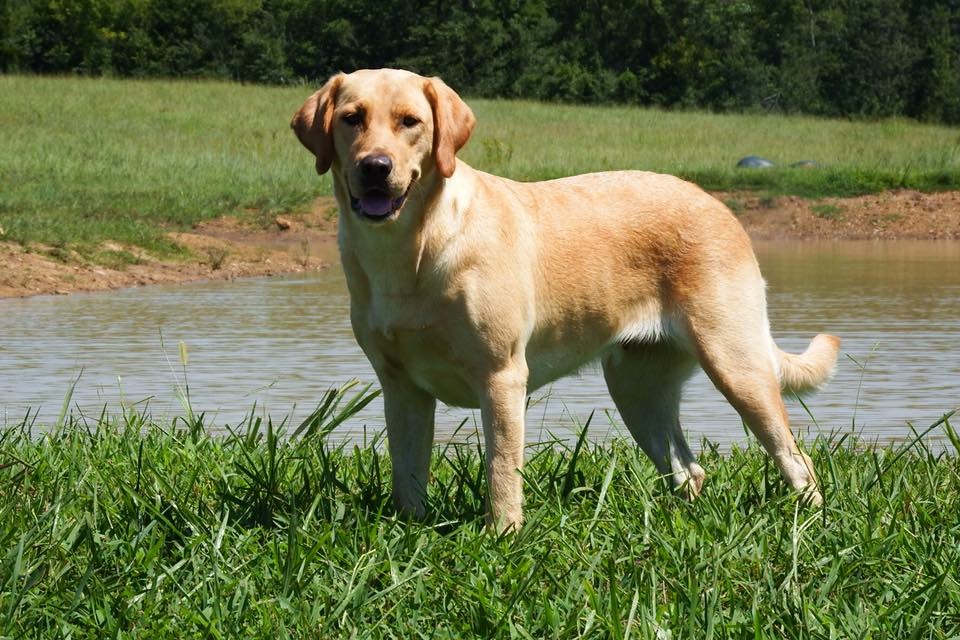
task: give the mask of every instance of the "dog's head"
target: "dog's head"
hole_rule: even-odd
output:
[[[291,126],[300,140],[316,157],[316,168],[320,175],[331,169],[348,197],[350,208],[362,219],[373,222],[385,222],[397,218],[411,191],[424,179],[449,178],[456,169],[456,153],[468,140],[475,122],[473,113],[457,94],[438,78],[426,78],[401,70],[381,69],[334,75],[319,91],[313,94],[293,117]]]

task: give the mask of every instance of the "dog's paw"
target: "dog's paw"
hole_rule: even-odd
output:
[[[696,463],[690,463],[687,468],[674,473],[672,477],[674,486],[678,493],[686,500],[691,501],[697,498],[701,493],[705,479],[705,473],[702,467]]]
[[[824,501],[822,494],[817,485],[813,483],[800,490],[800,497],[801,503],[805,506],[816,508],[822,506]]]

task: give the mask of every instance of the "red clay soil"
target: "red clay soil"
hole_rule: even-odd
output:
[[[809,200],[793,196],[767,198],[751,193],[717,193],[713,194],[732,208],[753,239],[834,239],[857,240],[880,239],[960,239],[960,192],[923,193],[914,191],[895,191],[850,198],[826,198],[819,200]]]
[[[190,251],[190,259],[160,260],[137,249],[108,243],[101,247],[104,251],[124,251],[137,257],[136,263],[114,268],[91,263],[75,252],[55,252],[43,246],[24,247],[16,243],[0,241],[0,298],[99,290],[203,280],[218,280],[311,271],[323,268],[336,260],[335,223],[330,213],[333,207],[331,198],[319,199],[311,212],[279,217],[268,230],[227,217],[205,222],[189,232],[171,233],[170,238]],[[770,198],[751,193],[714,193],[734,211],[753,239],[960,239],[960,192],[927,193],[901,191],[849,198],[810,200],[792,196]]]

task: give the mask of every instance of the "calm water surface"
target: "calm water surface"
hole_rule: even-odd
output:
[[[183,414],[174,389],[185,380],[177,346],[182,340],[190,351],[186,375],[195,411],[206,411],[213,426],[234,425],[253,407],[276,418],[305,416],[327,389],[353,378],[375,383],[375,376],[352,338],[348,320],[348,299],[341,270],[335,267],[309,277],[260,279],[126,290],[117,292],[0,300],[0,425],[17,424],[29,408],[39,411],[38,424],[54,422],[71,381],[81,375],[73,396],[74,410],[95,417],[104,405],[114,412],[121,406],[147,403],[155,419]],[[900,242],[886,243],[757,243],[757,250],[768,287],[771,324],[780,347],[800,352],[817,331],[839,334],[844,342],[838,372],[828,389],[806,401],[815,421],[795,401],[789,404],[795,430],[803,432],[849,432],[886,442],[910,437],[910,424],[921,430],[960,402],[960,242]],[[596,410],[592,431],[595,440],[624,433],[596,366],[534,394],[528,414],[528,440],[570,436],[573,426]],[[704,437],[725,447],[746,440],[740,419],[701,373],[687,386],[682,418],[692,444]],[[457,439],[473,434],[480,419],[474,412],[440,406],[437,438],[449,438],[464,418],[468,423]],[[384,427],[378,401],[339,431],[341,437],[359,439]]]

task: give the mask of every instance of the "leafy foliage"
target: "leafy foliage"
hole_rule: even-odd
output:
[[[954,0],[671,0],[470,0],[413,4],[387,0],[0,0],[0,70],[11,72],[102,74],[128,76],[211,77],[261,83],[319,82],[335,71],[394,65],[441,76],[462,92],[481,97],[515,97],[577,102],[604,102],[733,110],[771,109],[831,116],[871,117],[902,116],[952,123],[960,122],[960,5]]]

